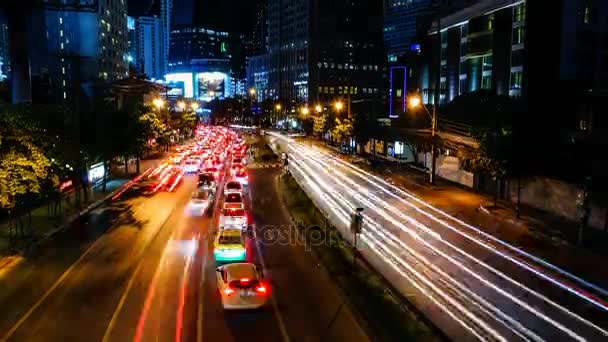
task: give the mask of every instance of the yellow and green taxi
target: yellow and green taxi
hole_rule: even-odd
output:
[[[217,262],[227,262],[244,261],[246,258],[246,249],[245,242],[240,229],[221,229],[219,232],[214,242],[214,257]]]

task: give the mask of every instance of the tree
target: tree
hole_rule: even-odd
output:
[[[336,141],[340,143],[340,144],[344,144],[345,140],[352,136],[353,126],[351,120],[347,118],[340,119],[336,117],[335,121],[335,125],[332,131],[332,137],[334,137]]]
[[[333,138],[331,135],[331,133],[336,124],[336,118],[335,113],[330,110],[323,115],[325,115],[325,119],[323,125],[323,132],[324,134],[328,132],[330,132],[330,144],[333,143]]]
[[[314,117],[313,122],[313,131],[314,135],[320,138],[322,138],[326,131],[325,130],[325,126],[326,126],[325,122],[327,118],[325,114],[319,114]]]
[[[39,196],[44,185],[48,183],[54,187],[58,186],[58,177],[52,173],[52,162],[43,152],[42,148],[36,145],[34,137],[39,133],[45,133],[30,120],[16,110],[14,111],[4,111],[0,113],[0,205],[9,212],[9,216],[21,210],[26,202],[34,196]]]

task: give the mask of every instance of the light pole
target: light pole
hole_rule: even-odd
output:
[[[410,97],[409,102],[410,107],[415,108],[422,106],[431,120],[431,137],[432,141],[431,150],[431,163],[429,177],[429,182],[434,185],[435,179],[436,157],[436,153],[435,138],[437,126],[437,120],[436,115],[437,113],[435,105],[432,115],[428,110],[424,104],[423,106],[420,96],[416,95]]]
[[[183,101],[179,101],[178,104],[178,106],[182,112],[184,111],[186,107],[186,103]]]
[[[252,87],[252,88],[249,89],[250,101],[250,113],[252,117],[253,115],[253,100],[256,94],[256,89]],[[251,120],[251,118],[249,119]],[[251,123],[251,121],[249,122]]]
[[[275,124],[276,126],[276,123],[281,116],[281,111],[282,107],[280,103],[277,103],[275,106],[276,112],[277,116],[276,114]]]

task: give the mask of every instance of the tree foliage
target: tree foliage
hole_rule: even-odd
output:
[[[36,144],[33,137],[43,133],[34,122],[17,111],[2,111],[0,116],[0,205],[6,209],[14,209],[20,201],[30,196],[39,194],[46,182],[56,186],[58,182],[57,176],[52,173],[52,162],[44,153],[42,148]]]
[[[335,124],[331,132],[332,136],[337,142],[342,143],[348,138],[352,136],[353,130],[353,126],[351,120],[347,118],[335,118]]]

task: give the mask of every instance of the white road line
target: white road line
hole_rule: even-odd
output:
[[[274,291],[271,291],[271,301],[279,327],[284,342],[289,342],[290,340],[283,318],[278,308],[276,299],[274,295]],[[259,258],[262,265],[264,271],[266,267],[259,245],[260,246],[256,231],[257,230],[253,229],[253,233],[257,248],[256,249]],[[252,188],[253,187],[249,187],[248,192],[249,199],[250,203],[250,208],[253,213]]]
[[[128,283],[113,313],[109,323],[104,333],[102,340],[102,342],[108,342],[117,319],[122,309],[135,280],[136,277],[143,263],[143,261],[148,259],[143,257],[153,242],[165,225],[177,207],[177,200],[173,207],[163,222],[151,238],[147,242],[139,257],[140,258],[136,267],[130,278]],[[172,233],[164,248],[162,256],[156,269],[160,268],[164,261],[166,255],[165,251],[171,240],[172,240]]]
[[[31,315],[46,299],[58,286],[67,278],[77,265],[83,261],[84,259],[93,249],[98,244],[101,239],[98,239],[81,255],[79,259],[74,262],[56,281],[44,294],[14,325],[2,338],[0,341],[5,342],[9,340],[15,332]]]
[[[204,307],[203,303],[205,295],[205,281],[208,252],[207,253],[208,248],[207,237],[204,241],[203,259],[201,267],[201,276],[199,288],[198,312],[197,321],[197,342],[203,342],[203,321]]]

